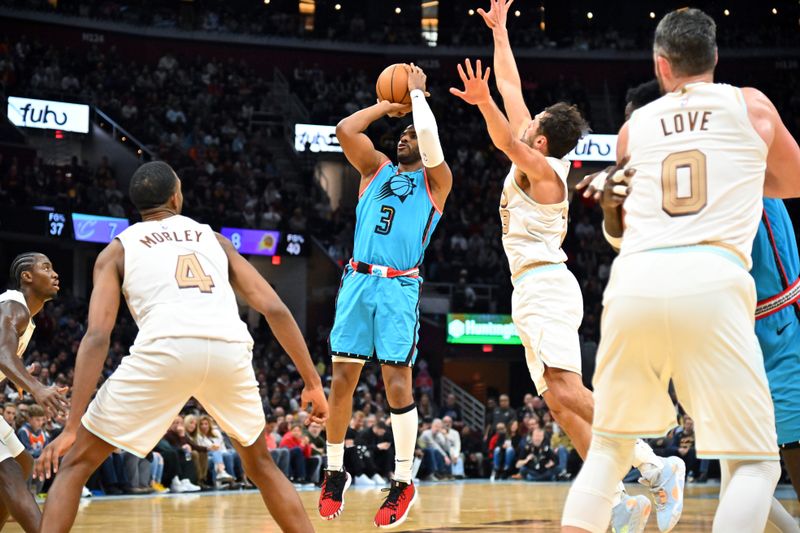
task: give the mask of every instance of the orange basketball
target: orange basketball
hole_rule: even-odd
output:
[[[376,90],[377,96],[380,101],[387,100],[394,103],[410,104],[411,100],[410,93],[408,89],[408,75],[403,64],[394,64],[385,68],[379,76],[376,85]]]

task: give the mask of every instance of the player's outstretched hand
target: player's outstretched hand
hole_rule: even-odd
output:
[[[477,59],[476,68],[474,72],[469,58],[465,60],[466,74],[460,63],[457,68],[461,79],[464,84],[464,91],[454,88],[450,88],[450,93],[460,98],[471,105],[479,105],[487,102],[491,100],[488,82],[491,70],[488,66],[484,74],[482,71],[481,61]]]
[[[423,92],[427,98],[431,95],[426,90],[426,75],[422,69],[413,63],[411,63],[403,66],[408,74],[408,88],[409,92],[417,89],[423,91]]]
[[[76,436],[76,432],[65,429],[60,435],[43,449],[39,457],[35,462],[33,477],[42,480],[48,479],[58,471],[59,459],[68,452],[75,442]]]
[[[68,387],[58,387],[53,385],[48,387],[42,386],[36,390],[32,391],[32,395],[37,404],[43,407],[50,416],[63,415],[67,413],[69,405],[65,396],[68,391]]]
[[[615,207],[622,204],[630,191],[630,182],[636,170],[632,168],[624,169],[630,159],[627,157],[618,164],[609,166],[601,171],[588,175],[580,182],[575,187],[577,191],[583,190],[583,197],[587,198],[591,197],[606,207]]]
[[[498,29],[506,29],[507,15],[510,7],[514,0],[490,0],[490,10],[488,13],[481,8],[477,10],[484,20],[489,28],[493,30]]]
[[[304,410],[310,403],[311,407],[311,413],[306,422],[308,424],[315,422],[324,425],[328,417],[328,404],[323,388],[311,388],[305,387],[302,392],[301,397],[301,402]]]

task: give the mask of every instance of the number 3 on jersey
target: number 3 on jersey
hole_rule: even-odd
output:
[[[211,293],[214,286],[213,278],[205,273],[196,255],[192,254],[182,255],[178,257],[178,259],[175,277],[179,288],[183,289],[188,288],[197,288],[203,293]]]
[[[390,233],[395,213],[395,209],[389,206],[385,205],[381,207],[381,212],[386,214],[379,220],[380,224],[375,227],[374,232],[381,235],[386,235]]]

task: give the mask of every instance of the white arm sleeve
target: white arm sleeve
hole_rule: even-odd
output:
[[[419,149],[422,161],[425,167],[431,168],[439,165],[444,162],[444,157],[440,141],[438,135],[438,130],[435,118],[427,102],[424,93],[420,90],[416,89],[411,91],[413,123],[417,136]]]

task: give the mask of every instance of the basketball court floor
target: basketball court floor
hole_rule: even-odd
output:
[[[569,487],[567,483],[486,482],[470,481],[419,485],[419,499],[406,523],[394,531],[457,532],[558,532],[563,503]],[[257,491],[97,498],[84,500],[73,531],[83,533],[136,533],[140,532],[183,533],[229,532],[244,533],[276,533],[280,531],[268,515]],[[321,520],[316,513],[317,490],[300,490],[301,497],[317,531],[354,533],[376,531],[371,520],[384,494],[377,487],[366,489],[351,488],[346,494],[344,515],[331,523]],[[681,522],[674,531],[680,533],[710,531],[717,500],[719,487],[714,485],[689,485],[687,489],[685,510]],[[776,494],[793,516],[800,514],[800,506],[791,486],[780,486]],[[630,493],[645,493],[644,489],[636,485],[629,485]],[[652,514],[647,531],[658,531]],[[22,530],[15,524],[10,524],[5,531],[17,532]]]

